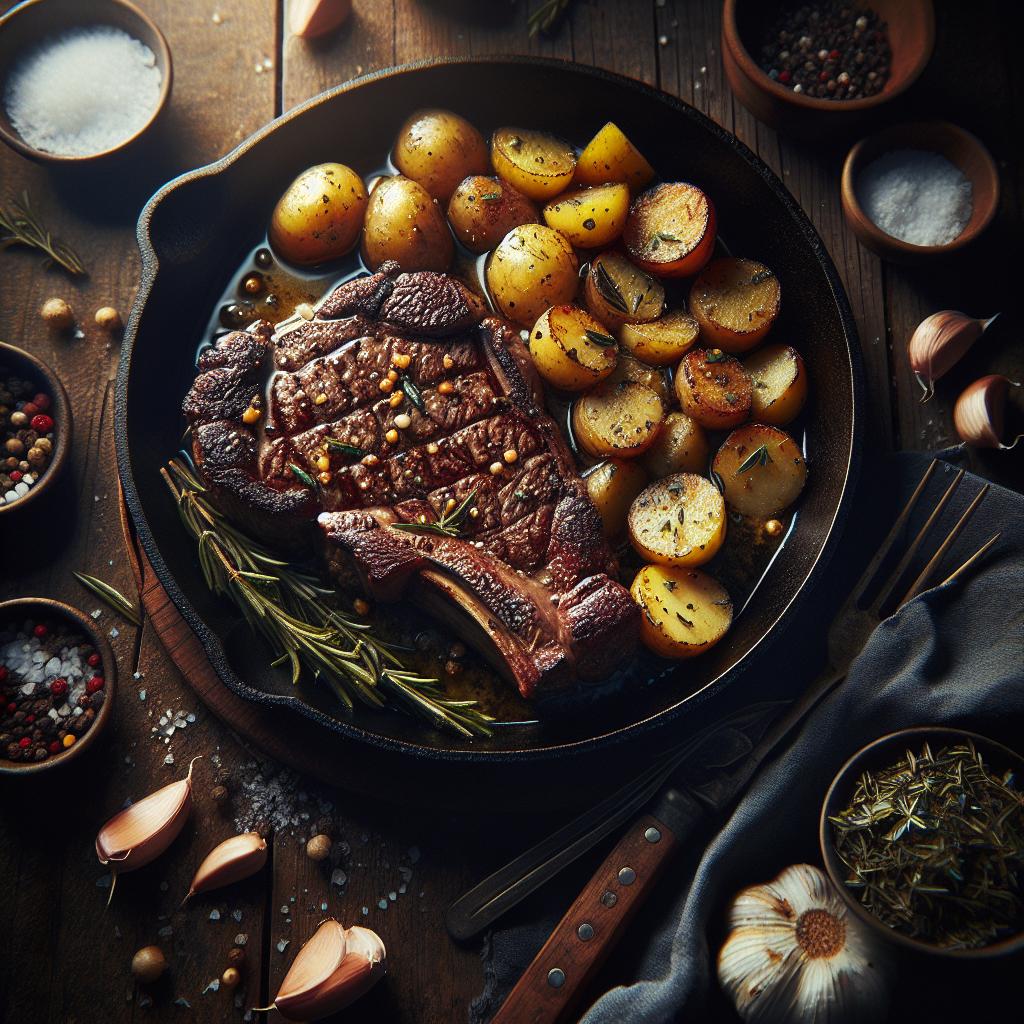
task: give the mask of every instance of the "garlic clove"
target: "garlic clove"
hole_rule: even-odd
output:
[[[345,930],[336,920],[330,919],[323,922],[310,938],[300,949],[282,982],[274,1004],[285,1017],[291,1019],[301,1019],[310,1014],[315,995],[319,988],[324,985],[341,965],[345,954]]]
[[[262,869],[267,859],[267,845],[265,839],[257,833],[245,833],[230,838],[216,846],[204,859],[195,874],[185,901],[194,895],[234,883],[249,877]]]
[[[987,375],[969,385],[958,398],[954,408],[953,416],[955,429],[961,440],[970,446],[1006,450],[1013,449],[1024,435],[1018,435],[1009,445],[1002,442],[1007,394],[1010,386],[1019,387],[1019,383],[1013,382],[1001,375]]]
[[[304,38],[313,38],[321,36],[337,28],[347,20],[351,12],[352,6],[351,0],[291,0],[289,11],[289,28],[292,34]]]
[[[920,323],[913,333],[908,344],[908,354],[910,366],[923,392],[922,402],[929,400],[934,393],[934,384],[960,360],[996,318],[998,314],[986,320],[974,319],[959,311],[943,310],[929,316]]]

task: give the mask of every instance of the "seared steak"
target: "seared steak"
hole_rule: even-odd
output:
[[[264,322],[223,337],[199,358],[199,373],[184,402],[197,466],[220,506],[264,537],[294,543],[317,522],[328,565],[339,579],[357,579],[380,602],[411,596],[455,627],[528,697],[545,690],[605,676],[636,644],[639,610],[615,578],[617,566],[572,458],[554,422],[541,410],[536,372],[517,331],[502,320],[487,316],[481,300],[451,276],[427,272],[405,273],[387,264],[380,272],[342,285],[323,301],[315,319],[274,327]],[[458,519],[456,535],[395,529],[397,523],[434,523],[472,495],[471,510]],[[381,386],[393,369],[400,377]]]

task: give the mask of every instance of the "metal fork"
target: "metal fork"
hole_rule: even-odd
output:
[[[916,553],[932,532],[966,474],[959,470],[892,571],[881,574],[939,463],[933,460],[880,546],[834,618],[828,632],[828,664],[814,682],[763,735],[738,752],[733,764],[726,766],[706,786],[694,791],[712,810],[721,811],[741,793],[763,762],[822,699],[845,678],[846,672],[890,607],[895,611],[922,592],[990,489],[987,483],[979,490],[921,571],[893,607],[894,599]],[[609,796],[476,885],[448,907],[445,920],[448,932],[463,941],[483,930],[651,801],[670,775],[705,744],[691,738],[684,744],[670,749],[658,761]],[[939,584],[947,585],[966,574],[1000,538],[999,531]]]

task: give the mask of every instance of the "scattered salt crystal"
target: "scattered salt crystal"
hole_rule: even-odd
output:
[[[243,915],[241,909],[237,909],[232,912],[232,918],[237,922],[241,921]]]
[[[139,689],[138,694],[139,700],[144,702],[147,697],[147,689]]]
[[[364,905],[361,909],[362,916],[367,916],[369,912],[368,907]]]
[[[246,945],[248,937],[246,933],[239,933],[234,937],[233,942],[235,946],[243,947]]]
[[[120,635],[119,631],[115,626],[109,631],[109,635],[112,639],[116,639]]]
[[[286,905],[282,905],[280,909],[280,913],[284,915],[286,915],[289,911],[289,907]]]
[[[21,687],[21,692],[26,695],[29,695],[33,693],[36,687],[35,683],[30,682],[25,684]]]
[[[405,894],[407,891],[407,884],[403,881],[400,885],[398,890],[399,894]]]
[[[214,977],[202,991],[202,995],[208,992],[217,992],[220,987],[220,980]]]
[[[90,614],[92,619],[97,620],[99,619],[102,613],[100,609],[94,609]]]
[[[344,886],[347,881],[347,876],[345,872],[339,868],[334,870],[331,877],[331,884],[340,887]]]
[[[321,912],[326,912],[328,908],[328,904],[326,902],[322,902],[321,905]]]
[[[276,945],[277,950],[279,953],[283,953],[289,944],[289,940],[285,939],[280,939]]]
[[[174,758],[172,753],[168,753],[164,759],[164,763],[168,765],[174,765]]]
[[[147,993],[140,993],[138,1001],[139,1007],[145,1009],[153,1005],[153,998]]]
[[[186,998],[179,996],[174,1001],[174,1005],[186,1008],[191,1008],[191,1004]]]
[[[388,902],[385,898],[378,901],[378,905],[379,909],[384,910],[388,910]]]
[[[221,917],[219,910],[215,908],[211,911],[209,916],[209,920],[214,921],[219,921]]]

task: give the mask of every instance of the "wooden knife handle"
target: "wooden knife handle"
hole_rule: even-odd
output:
[[[670,829],[653,816],[644,815],[633,823],[589,882],[515,986],[490,1024],[551,1024],[561,1018],[584,992],[638,908],[655,884],[677,843]]]

